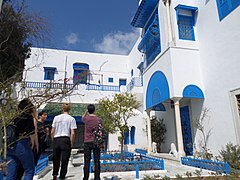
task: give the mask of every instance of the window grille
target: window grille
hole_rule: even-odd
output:
[[[192,17],[184,16],[179,16],[178,19],[178,25],[179,35],[179,39],[190,40],[195,41],[194,30],[193,26],[193,22]]]

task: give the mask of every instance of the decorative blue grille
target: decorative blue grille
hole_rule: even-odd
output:
[[[147,30],[138,46],[138,50],[146,54],[146,66],[148,66],[156,57],[161,51],[160,38],[159,23],[158,18],[158,14],[156,14],[154,18],[154,20]]]
[[[240,0],[216,0],[217,4],[218,11],[220,22],[223,19],[229,14],[236,8],[240,5]]]
[[[191,16],[183,16],[179,15],[178,20],[178,25],[179,35],[179,39],[188,40],[196,41],[195,40],[193,24],[193,20]]]

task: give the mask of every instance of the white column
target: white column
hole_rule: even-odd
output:
[[[178,99],[174,100],[174,102],[175,115],[176,125],[177,137],[178,149],[178,153],[179,157],[184,156],[185,156],[184,148],[183,143],[182,128],[181,124],[180,109],[179,99]]]
[[[169,6],[170,8],[169,3],[169,1],[168,0],[166,1],[166,5],[167,19],[167,25],[168,29],[167,27],[168,31],[167,34],[168,32],[168,45],[170,45],[171,44],[173,40],[172,33],[171,23],[170,16],[170,11]]]
[[[150,115],[150,111],[148,111],[147,114],[147,131],[148,145],[148,153],[151,153],[152,151],[152,143],[151,128],[151,124]]]

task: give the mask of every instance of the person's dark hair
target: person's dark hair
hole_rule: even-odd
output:
[[[27,98],[25,98],[19,102],[18,109],[19,110],[26,113],[32,113],[33,111],[34,106],[31,101]]]
[[[89,104],[87,107],[87,109],[89,113],[89,114],[93,114],[95,111],[95,106],[93,104]]]
[[[38,117],[39,117],[46,113],[46,114],[48,113],[44,110],[42,110],[42,111],[38,113]]]

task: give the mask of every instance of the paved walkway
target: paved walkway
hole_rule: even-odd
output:
[[[155,154],[155,156],[162,157],[162,156],[166,156],[164,159],[165,170],[151,171],[140,171],[140,179],[144,179],[142,178],[146,176],[145,175],[153,176],[154,175],[164,177],[164,176],[173,177],[176,175],[186,175],[185,172],[191,172],[194,176],[194,172],[196,172],[196,170],[200,170],[200,169],[182,165],[181,166],[180,162],[176,159],[169,157],[168,159],[166,155]],[[69,165],[68,172],[66,180],[79,180],[83,179],[83,154],[76,154],[73,159],[73,165],[70,160]],[[101,173],[101,176],[102,180],[111,180],[112,177],[114,177],[114,180],[134,180],[135,178],[135,172],[131,171],[133,172],[118,172],[120,173],[113,172],[105,173]],[[48,180],[52,180],[52,164],[50,164],[48,168],[48,172],[42,173],[42,176],[36,177],[34,179]],[[204,170],[203,170],[201,174],[205,176],[210,174],[212,172]],[[89,179],[93,179],[93,174],[91,174]]]

